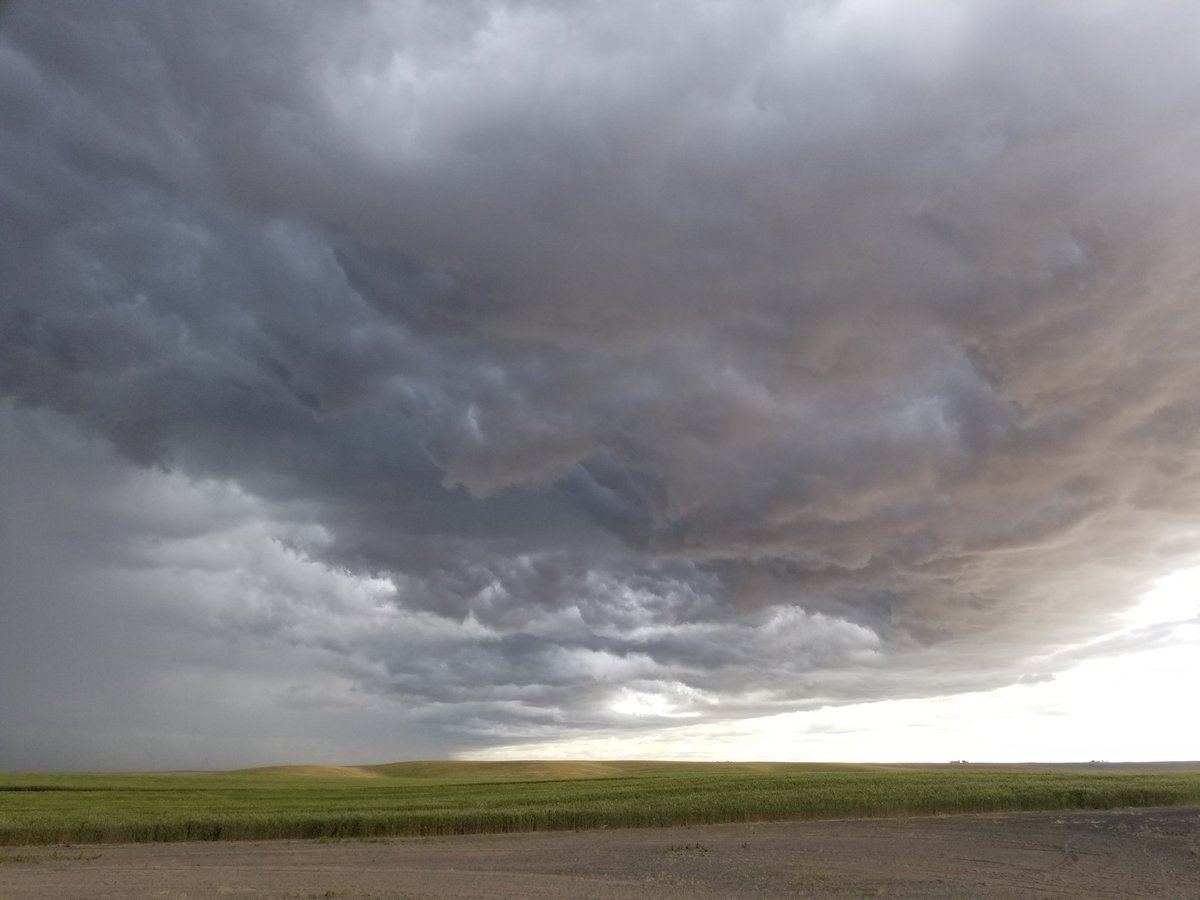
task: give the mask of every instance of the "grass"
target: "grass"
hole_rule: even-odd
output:
[[[281,767],[225,773],[0,775],[0,845],[299,838],[337,839],[700,824],[727,822],[1030,810],[1094,809],[1200,803],[1200,772],[1087,771],[1009,766],[873,766],[764,763],[532,762],[502,763],[427,762],[363,767]]]

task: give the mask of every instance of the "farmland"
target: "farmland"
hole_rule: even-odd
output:
[[[533,762],[426,762],[354,767],[295,766],[219,773],[107,774],[0,774],[0,845],[281,839],[290,838],[333,840],[385,837],[545,831],[980,812],[1006,812],[1200,804],[1200,764],[1191,770],[962,765],[930,766],[836,765],[769,763]]]

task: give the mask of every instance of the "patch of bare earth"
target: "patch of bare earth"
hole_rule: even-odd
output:
[[[1004,898],[1053,897],[1124,898],[1200,898],[1200,807],[1068,813],[1032,813],[727,825],[680,828],[472,836],[331,843],[279,842],[0,848],[0,897],[27,900],[147,898],[520,898],[765,898],[781,897]]]

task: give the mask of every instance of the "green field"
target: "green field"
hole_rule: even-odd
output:
[[[358,767],[284,767],[221,773],[126,774],[0,774],[0,845],[294,838],[330,839],[699,824],[813,818],[864,817],[994,811],[1085,809],[1200,803],[1200,771],[1079,770],[1067,767],[826,765],[771,763],[678,763],[626,762],[430,762]]]

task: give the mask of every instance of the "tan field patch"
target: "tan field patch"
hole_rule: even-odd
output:
[[[309,765],[292,765],[265,767],[242,770],[230,774],[299,776],[337,778],[376,778],[383,777],[381,773],[359,766]]]

